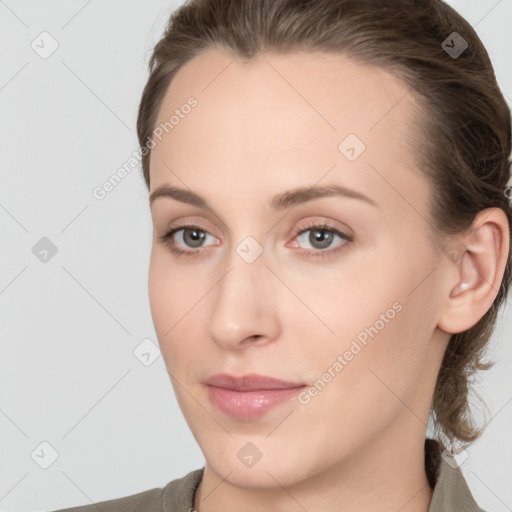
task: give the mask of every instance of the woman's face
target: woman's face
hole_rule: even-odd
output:
[[[180,407],[211,469],[232,483],[244,486],[285,486],[320,473],[337,464],[366,457],[369,464],[380,465],[379,457],[389,457],[383,447],[399,450],[404,436],[415,436],[422,450],[433,388],[448,335],[437,328],[441,259],[431,243],[428,208],[430,187],[417,168],[414,151],[406,144],[414,99],[402,83],[383,71],[365,67],[343,58],[318,54],[266,55],[245,63],[218,49],[211,49],[183,66],[167,91],[156,124],[168,123],[158,131],[151,157],[151,192],[166,186],[184,190],[180,195],[155,197],[151,205],[154,233],[149,274],[149,301],[160,346]],[[239,392],[217,390],[212,401],[206,380],[217,374],[270,376],[303,387],[297,390]],[[178,230],[171,238],[161,239],[173,228]],[[291,191],[312,189],[314,193],[300,194]],[[351,191],[346,194],[335,192],[335,187]]]

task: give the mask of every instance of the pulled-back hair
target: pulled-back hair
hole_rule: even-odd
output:
[[[379,67],[392,73],[410,88],[415,100],[417,130],[411,137],[418,167],[428,178],[433,190],[429,223],[446,255],[453,255],[444,245],[444,240],[467,230],[478,213],[485,208],[496,207],[504,211],[511,227],[512,215],[505,189],[510,178],[511,132],[511,113],[498,85],[488,53],[471,25],[452,8],[440,0],[235,0],[189,0],[171,15],[162,38],[156,44],[149,63],[150,75],[140,101],[137,123],[138,140],[143,151],[142,168],[148,191],[150,187],[149,167],[151,154],[145,145],[153,132],[163,98],[174,76],[183,65],[204,51],[214,47],[224,48],[237,57],[249,59],[266,52],[283,54],[298,51],[324,52],[347,56],[362,64]],[[434,392],[431,414],[437,436],[445,436],[452,442],[471,443],[481,435],[483,428],[477,428],[471,418],[468,396],[474,374],[495,364],[483,361],[488,342],[494,329],[499,308],[506,299],[511,279],[511,255],[510,250],[503,278],[492,306],[472,328],[452,335],[441,365]],[[447,51],[466,42],[468,47],[460,54]]]

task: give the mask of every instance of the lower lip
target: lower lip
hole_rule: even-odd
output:
[[[234,418],[245,419],[254,419],[262,416],[279,405],[291,399],[304,390],[307,386],[283,389],[267,389],[248,391],[237,391],[211,386],[207,386],[210,400],[220,411]]]

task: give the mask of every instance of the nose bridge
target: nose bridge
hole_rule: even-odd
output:
[[[278,308],[275,303],[276,297],[273,292],[271,274],[266,266],[266,260],[261,245],[252,237],[245,237],[238,244],[234,245],[229,256],[226,260],[226,270],[216,287],[216,292],[214,296],[214,305],[208,326],[210,335],[218,344],[228,348],[235,348],[249,338],[258,336],[262,339],[272,339],[276,337],[278,325],[276,314]]]

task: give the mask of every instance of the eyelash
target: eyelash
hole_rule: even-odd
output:
[[[302,254],[306,253],[306,257],[320,258],[334,256],[348,244],[353,241],[353,237],[325,223],[317,223],[313,222],[294,230],[294,239],[307,231],[326,231],[336,235],[347,242],[333,249],[307,249],[300,251]],[[177,257],[184,255],[191,257],[197,257],[209,249],[207,248],[201,248],[197,250],[193,250],[187,251],[175,248],[172,238],[174,234],[184,229],[195,229],[207,233],[208,231],[196,225],[183,225],[171,229],[168,233],[158,238],[160,242],[165,244]]]

